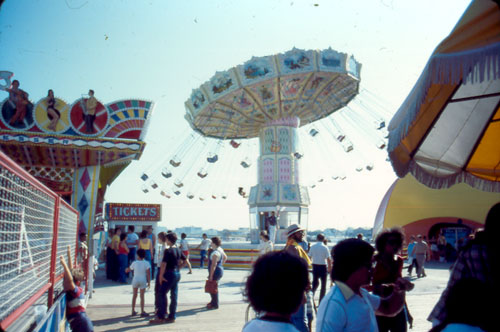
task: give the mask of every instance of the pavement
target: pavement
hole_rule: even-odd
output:
[[[179,295],[176,321],[172,324],[150,325],[149,321],[150,317],[131,316],[131,309],[132,289],[131,285],[124,285],[106,280],[102,269],[98,270],[93,293],[87,307],[87,313],[93,322],[95,331],[193,331],[199,332],[210,331],[241,331],[245,323],[245,317],[248,304],[244,302],[242,291],[245,279],[250,271],[244,270],[225,270],[219,286],[220,296],[220,306],[218,310],[208,310],[204,308],[210,299],[209,294],[204,293],[204,284],[208,274],[206,269],[202,270],[193,268],[193,274],[187,274],[187,269],[181,270],[181,280],[179,286]],[[407,294],[407,303],[414,320],[413,328],[409,332],[421,332],[430,330],[431,325],[426,319],[445,287],[449,276],[449,264],[441,263],[430,263],[426,268],[427,277],[418,279],[412,278],[416,288]],[[145,311],[153,315],[154,307],[153,285],[145,294]],[[136,311],[140,312],[140,302],[138,297]]]

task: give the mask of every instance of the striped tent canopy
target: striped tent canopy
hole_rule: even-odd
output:
[[[447,188],[457,183],[464,182],[482,191],[500,192],[500,8],[495,2],[487,0],[475,0],[470,5],[448,37],[441,42],[432,55],[413,89],[391,121],[389,127],[389,138],[388,151],[394,170],[400,178],[410,172],[422,183],[432,188]]]

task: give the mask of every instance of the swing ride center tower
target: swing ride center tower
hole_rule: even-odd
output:
[[[251,188],[248,199],[252,243],[258,243],[260,230],[265,228],[264,218],[273,211],[278,215],[278,224],[277,243],[286,242],[286,228],[291,224],[296,223],[307,229],[308,207],[310,203],[307,187],[300,185],[300,160],[307,157],[307,151],[298,151],[298,140],[297,129],[302,125],[308,124],[325,117],[344,107],[358,94],[359,88],[361,65],[352,56],[329,49],[320,51],[294,49],[284,53],[271,56],[255,57],[243,64],[222,72],[218,72],[207,82],[193,91],[186,103],[186,119],[194,130],[204,136],[222,139],[247,139],[259,137],[260,154],[258,158],[257,184]]]

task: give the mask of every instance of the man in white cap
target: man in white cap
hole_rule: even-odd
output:
[[[297,224],[291,224],[287,229],[287,235],[288,239],[284,250],[292,254],[302,258],[307,262],[308,266],[311,266],[311,260],[306,252],[299,243],[303,240],[306,231]],[[301,332],[308,332],[309,330],[305,304],[302,304],[297,312],[293,314],[291,319],[294,326]]]

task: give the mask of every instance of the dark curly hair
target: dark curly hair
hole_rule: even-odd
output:
[[[388,241],[396,241],[397,247],[399,251],[402,248],[404,239],[405,237],[403,231],[400,227],[395,227],[391,228],[387,228],[382,230],[377,236],[375,242],[375,246],[378,253],[383,253],[384,250]]]
[[[246,299],[257,312],[269,312],[287,315],[292,314],[297,311],[303,300],[305,289],[309,286],[308,269],[307,265],[304,260],[285,251],[274,251],[266,254],[258,258],[254,266],[251,275],[247,278],[244,293]]]
[[[374,249],[370,244],[365,241],[354,238],[343,240],[332,248],[331,254],[333,261],[331,276],[332,280],[336,280],[344,282],[348,280],[351,275],[360,268],[367,265],[371,265]]]

